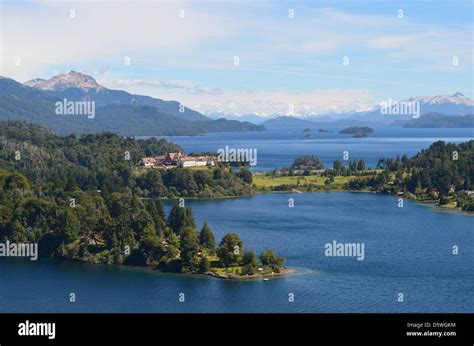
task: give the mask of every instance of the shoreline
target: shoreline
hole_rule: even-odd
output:
[[[222,280],[239,281],[255,281],[261,279],[265,281],[273,279],[281,278],[296,274],[299,272],[297,268],[291,267],[285,267],[280,273],[256,274],[243,276],[234,274],[222,275],[211,271],[203,273],[195,272],[168,272],[160,270],[156,267],[144,266],[137,266],[121,264],[88,262],[77,259],[68,259],[49,257],[42,257],[39,259],[48,260],[60,263],[73,263],[85,265],[90,265],[94,266],[98,265],[107,266],[129,270],[133,270],[162,275],[182,276],[207,279],[213,278]],[[303,270],[307,268],[299,268]]]
[[[176,272],[165,272],[160,270],[155,267],[135,266],[119,264],[94,263],[77,260],[65,260],[66,262],[70,262],[82,264],[99,265],[111,266],[128,270],[135,270],[164,275],[182,276],[206,279],[211,279],[213,278],[222,280],[237,281],[254,281],[268,279],[268,280],[281,278],[299,273],[297,269],[292,267],[284,268],[281,272],[272,274],[258,274],[242,276],[230,274],[228,275],[221,275],[211,271],[203,273],[195,272],[186,272],[182,273]],[[52,258],[54,261],[64,262],[64,260]]]
[[[227,276],[218,274],[214,272],[198,273],[181,273],[183,274],[197,275],[215,278],[225,280],[241,281],[262,279],[266,281],[265,279],[275,279],[298,273],[295,268],[284,268],[281,272],[277,273],[245,275],[246,276],[229,274]]]
[[[332,193],[336,192],[359,193],[365,193],[385,195],[389,196],[406,198],[411,201],[425,205],[430,206],[434,209],[447,212],[449,211],[468,215],[474,217],[474,211],[463,210],[457,207],[453,207],[441,206],[436,203],[436,201],[426,200],[420,200],[412,198],[408,196],[401,196],[389,194],[384,194],[380,192],[368,190],[355,190],[333,189],[327,189],[323,190],[303,191],[292,190],[290,191],[260,191],[255,194],[270,194],[274,193],[278,194],[303,193]]]
[[[273,194],[310,193],[335,193],[340,192],[357,193],[384,194],[380,192],[369,190],[359,190],[337,189],[322,189],[324,190],[303,191],[293,190],[289,191],[285,190],[263,191],[255,191],[255,193],[251,195],[237,196],[224,196],[208,198],[190,197],[177,197],[173,198],[163,197],[158,198],[166,201],[170,201],[182,198],[186,200],[199,201],[206,201],[221,200],[232,199],[251,198],[257,195]],[[474,216],[474,211],[463,210],[457,207],[449,207],[437,205],[436,201],[424,200],[419,200],[411,198],[407,196],[400,196],[414,202],[416,202],[425,205],[429,205],[436,209],[440,211],[450,211],[465,214],[470,216]],[[158,199],[153,197],[140,197],[144,200]],[[397,197],[397,195],[385,194],[389,196]]]

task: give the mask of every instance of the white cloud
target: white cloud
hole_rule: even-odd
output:
[[[316,89],[300,92],[281,90],[222,89],[212,86],[203,86],[191,81],[182,80],[176,81],[146,80],[98,80],[99,84],[109,88],[118,88],[134,94],[148,95],[165,100],[178,100],[188,107],[205,114],[221,113],[221,114],[238,116],[240,115],[255,114],[263,117],[277,114],[282,115],[311,115],[315,116],[332,112],[341,112],[370,109],[378,101],[378,95],[371,91],[364,89],[335,88],[329,89]]]
[[[396,12],[380,14],[355,14],[333,8],[297,7],[295,19],[289,20],[284,9],[280,15],[267,11],[272,3],[228,2],[223,3],[182,1],[139,1],[81,2],[41,2],[28,6],[11,3],[2,4],[2,33],[0,74],[22,81],[38,77],[48,78],[52,72],[63,72],[67,68],[91,74],[107,87],[132,90],[137,93],[148,94],[161,98],[178,100],[203,112],[223,111],[229,113],[288,114],[288,104],[295,104],[295,113],[303,112],[317,114],[335,110],[359,109],[372,106],[374,93],[382,85],[402,89],[406,85],[422,87],[424,81],[413,78],[391,81],[390,77],[408,71],[461,71],[472,67],[472,45],[469,26],[444,27],[419,23],[409,17],[399,20]],[[238,86],[227,87],[237,75],[233,73],[232,59],[235,54],[241,57],[241,70],[254,77],[247,82],[239,80]],[[272,82],[287,77],[305,93],[290,90],[272,91]],[[341,58],[352,52],[350,67],[341,69]],[[269,83],[260,83],[260,90],[249,92],[243,88],[254,88],[254,82],[261,79]],[[122,59],[129,55],[132,64],[129,70],[124,68]],[[451,56],[458,56],[461,66],[452,68]],[[16,67],[14,62],[18,55],[23,63]],[[179,9],[184,9],[185,18],[178,18]],[[75,10],[75,18],[69,18],[71,8]],[[300,88],[299,79],[308,83]],[[370,85],[374,92],[367,91]]]
[[[200,85],[197,83],[189,81],[183,81],[179,80],[175,81],[147,80],[99,80],[98,82],[102,85],[111,88],[125,89],[138,88],[164,89],[165,90],[170,89],[176,89],[181,90],[188,94],[203,95],[201,94],[218,95],[224,93],[221,89],[213,87]],[[159,90],[162,92],[163,90]]]
[[[141,93],[168,100],[178,100],[189,107],[205,114],[221,113],[228,115],[239,115],[256,114],[263,117],[277,114],[282,115],[317,115],[335,112],[353,111],[371,108],[376,102],[376,96],[370,90],[350,89],[319,89],[303,92],[248,90],[226,90],[218,94],[203,93],[197,94],[188,93],[178,89],[157,90],[143,86],[129,85],[128,91],[135,93]]]
[[[368,42],[368,46],[374,48],[380,49],[395,48],[399,48],[404,46],[402,45],[410,44],[414,42],[419,42],[424,39],[428,35],[388,35],[384,36],[379,36],[375,37]]]
[[[210,40],[218,40],[228,37],[232,32],[233,24],[225,22],[224,18],[194,8],[190,2],[177,2],[46,2],[29,6],[18,4],[2,4],[2,33],[1,74],[24,81],[32,78],[52,67],[66,64],[71,66],[83,64],[93,61],[114,61],[116,65],[123,64],[124,57],[130,56],[132,63],[159,63],[160,52],[165,51],[178,55],[188,55],[193,48],[201,46]],[[21,66],[15,66],[15,57],[21,57]],[[179,18],[179,9],[185,9],[184,18]],[[75,18],[70,17],[70,10],[75,10]],[[147,61],[143,56],[147,56],[152,61]]]

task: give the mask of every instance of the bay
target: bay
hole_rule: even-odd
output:
[[[258,252],[269,246],[288,259],[287,266],[299,269],[297,274],[267,281],[231,281],[198,276],[188,276],[176,274],[162,274],[152,271],[125,267],[42,260],[0,259],[0,312],[7,312],[459,312],[472,312],[474,308],[474,218],[466,214],[441,210],[428,205],[406,201],[403,208],[398,208],[396,197],[364,193],[332,193],[268,194],[247,198],[185,202],[192,207],[199,227],[207,220],[219,240],[225,233],[237,232],[245,242],[246,246]],[[361,262],[352,257],[325,257],[324,245],[334,240],[341,242],[359,242],[365,244],[365,259]],[[295,208],[288,208],[288,198],[295,198]],[[70,292],[76,293],[76,303],[69,303]],[[185,292],[185,303],[179,303],[178,295]],[[459,246],[459,255],[452,255],[453,245]],[[404,302],[397,302],[399,292],[404,294]],[[294,293],[295,301],[291,304],[288,299],[290,293]]]

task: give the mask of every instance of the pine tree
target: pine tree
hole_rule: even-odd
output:
[[[184,228],[185,222],[185,213],[184,209],[177,204],[175,203],[172,208],[168,217],[168,224],[176,235],[180,235],[183,228]]]
[[[153,199],[150,204],[149,209],[150,215],[151,215],[156,227],[158,235],[162,235],[163,231],[166,226],[166,218],[161,200],[162,199]]]
[[[194,217],[192,211],[192,209],[188,207],[188,208],[185,209],[184,214],[184,222],[183,227],[185,228],[189,227],[195,229],[196,229],[196,226]]]
[[[216,244],[214,235],[207,222],[208,221],[205,221],[199,235],[199,242],[202,248],[206,250],[210,255],[215,255],[216,249],[215,251]]]
[[[228,267],[234,266],[238,265],[242,257],[243,247],[243,242],[236,233],[230,233],[225,235],[222,239],[218,249],[217,248],[217,253],[223,266]]]
[[[180,245],[181,258],[183,267],[192,270],[196,270],[198,264],[197,259],[199,244],[198,239],[198,235],[195,229],[191,227],[187,227],[183,229],[181,234]]]
[[[258,260],[256,255],[254,251],[245,251],[244,256],[243,254],[242,264],[244,267],[243,274],[253,275],[257,271],[258,265]]]
[[[204,273],[210,271],[211,268],[209,259],[207,257],[203,256],[200,261],[199,268],[199,272]]]

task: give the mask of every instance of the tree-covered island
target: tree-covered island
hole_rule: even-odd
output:
[[[217,244],[213,233],[206,221],[199,230],[190,208],[184,205],[184,198],[207,198],[229,196],[247,196],[253,193],[251,182],[252,176],[245,168],[235,172],[223,162],[211,167],[179,168],[160,170],[140,170],[140,158],[182,151],[177,145],[163,140],[137,140],[108,133],[74,136],[57,136],[44,127],[21,122],[0,122],[0,241],[39,243],[39,256],[95,263],[117,264],[151,267],[166,272],[206,274],[222,278],[246,278],[283,274],[285,259],[276,255],[273,250],[265,250],[258,256],[252,251],[245,248],[243,242],[236,233],[229,233]],[[167,218],[162,203],[163,197],[175,201]]]
[[[354,138],[364,138],[369,137],[367,136],[375,131],[372,128],[368,127],[363,127],[356,126],[352,127],[349,127],[342,130],[338,133],[345,134],[352,134]]]

